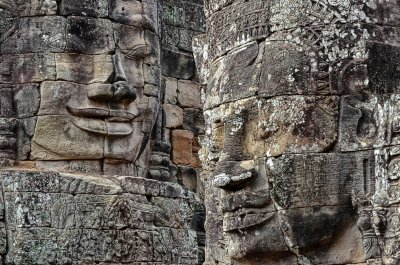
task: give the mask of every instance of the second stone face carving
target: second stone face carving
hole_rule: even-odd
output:
[[[205,264],[351,264],[359,263],[396,265],[400,263],[398,224],[398,169],[397,165],[398,143],[398,77],[399,3],[395,1],[313,1],[309,0],[251,1],[206,1],[208,32],[194,41],[196,57],[205,91],[206,136],[202,140],[200,155],[205,171],[203,175],[206,185],[207,230],[208,240]]]

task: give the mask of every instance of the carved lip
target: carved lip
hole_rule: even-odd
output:
[[[270,194],[269,190],[264,189],[260,190],[251,192],[247,191],[238,192],[225,196],[225,197],[222,203],[222,212],[225,213],[234,212],[246,209],[256,208],[261,209],[261,208],[265,209],[271,202]]]
[[[259,209],[241,209],[235,212],[225,213],[223,220],[223,232],[232,232],[236,230],[242,230],[250,228],[264,223],[269,221],[273,219],[276,213],[277,212],[272,212],[262,211]]]
[[[137,116],[138,116],[138,113],[134,113],[126,111],[127,110],[109,109],[97,108],[93,107],[85,108],[78,108],[70,106],[67,106],[68,111],[74,116],[79,117],[99,119],[107,119],[110,121],[128,122],[132,120]]]
[[[222,204],[222,212],[224,213],[223,224],[223,228],[225,232],[230,232],[236,230],[240,230],[252,227],[266,222],[273,218],[275,214],[275,209],[271,203],[270,192],[266,188],[252,192],[246,191],[236,192],[225,197]]]
[[[125,136],[130,135],[133,131],[133,124],[128,122],[118,122],[106,120],[99,119],[87,118],[74,117],[72,121],[74,125],[81,129],[90,133],[112,136]]]
[[[74,116],[73,120],[73,124],[79,128],[90,133],[113,136],[125,136],[130,135],[133,131],[133,126],[131,121],[139,115],[136,113],[129,112],[125,110],[111,109],[107,109],[91,107],[87,108],[78,108],[67,106],[68,111]]]

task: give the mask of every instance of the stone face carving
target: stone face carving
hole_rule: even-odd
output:
[[[193,44],[200,78],[205,87],[205,107],[206,134],[201,143],[200,156],[204,167],[203,178],[206,184],[205,199],[207,214],[206,229],[207,235],[206,264],[400,264],[399,258],[398,187],[398,87],[399,3],[395,1],[345,1],[284,0],[276,1],[209,0],[205,2],[208,29],[206,35],[196,38]]]
[[[160,12],[162,3],[157,0],[0,0],[0,169],[0,263],[13,265],[40,264],[132,264],[136,265],[165,264],[198,264],[202,262],[202,247],[204,243],[204,207],[198,196],[175,183],[171,183],[171,146],[164,138],[165,116],[160,108],[164,95],[161,85],[160,39],[161,33]]]
[[[148,161],[147,154],[150,146],[151,134],[159,111],[160,93],[160,76],[153,72],[160,67],[159,37],[159,26],[157,20],[157,2],[151,0],[142,2],[136,1],[102,0],[79,4],[72,1],[28,1],[3,1],[1,54],[2,58],[2,83],[13,85],[21,83],[25,86],[39,85],[38,91],[21,88],[17,93],[12,93],[17,89],[11,89],[10,95],[2,88],[2,115],[9,108],[8,116],[19,118],[19,123],[31,125],[25,132],[17,132],[20,136],[18,145],[14,145],[19,160],[50,161],[95,160],[104,165],[96,171],[100,173],[109,171],[116,174],[114,165],[120,164],[120,168],[137,168],[140,160]],[[32,106],[29,110],[23,105],[30,101]],[[5,106],[14,102],[15,107]],[[152,90],[146,89],[149,85],[153,86]],[[10,113],[14,107],[17,113]],[[52,163],[42,163],[51,167]]]

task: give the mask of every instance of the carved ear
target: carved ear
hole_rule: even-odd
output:
[[[192,41],[192,45],[195,63],[196,63],[196,69],[202,86],[207,84],[207,82],[209,74],[208,61],[208,48],[207,35],[205,34],[201,34],[203,35],[198,35],[194,37]]]

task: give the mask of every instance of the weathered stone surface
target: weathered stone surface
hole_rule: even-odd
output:
[[[117,179],[93,177],[81,175],[17,170],[1,172],[5,201],[6,221],[9,226],[0,230],[4,236],[7,228],[7,236],[13,243],[7,253],[7,260],[15,264],[38,264],[44,262],[62,264],[70,262],[107,262],[136,264],[135,262],[149,262],[149,264],[158,264],[152,262],[166,262],[166,264],[197,264],[197,234],[192,228],[192,219],[198,207],[194,194],[182,194],[182,189],[156,181],[130,177],[125,177]],[[156,197],[149,202],[145,194],[152,196],[165,196],[169,197]],[[40,253],[32,252],[39,249]],[[120,186],[119,182],[126,183]],[[148,190],[140,189],[140,186]]]
[[[2,70],[1,81],[5,83],[26,83],[39,82],[47,80],[55,80],[56,76],[56,71],[54,55],[50,53],[31,53],[27,54],[1,54],[2,61],[1,62]]]
[[[57,73],[57,79],[60,80],[71,81],[71,82],[88,84],[91,83],[103,83],[107,81],[112,75],[114,70],[114,66],[110,55],[82,55],[62,53],[55,54],[55,58]]]
[[[16,3],[18,7],[19,13],[22,16],[27,16],[48,15],[55,15],[57,11],[57,2],[54,0],[29,0],[25,1],[19,1]]]
[[[205,123],[203,114],[201,110],[202,109],[185,108],[184,111],[184,116],[183,129],[188,130],[190,130],[196,134],[196,135],[200,135],[205,133]]]
[[[207,35],[205,34],[195,36],[192,40],[192,45],[193,53],[195,61],[197,73],[198,75],[200,80],[200,84],[203,85],[207,84],[207,80],[209,76],[208,61],[208,54]]]
[[[200,108],[202,107],[199,84],[196,82],[182,80],[178,80],[178,101],[181,106],[187,107]]]
[[[39,109],[40,100],[40,96],[39,87],[37,84],[22,84],[16,86],[14,93],[14,103],[13,103],[15,110],[17,118],[23,118],[32,117],[36,115]]]
[[[74,124],[74,121],[68,116],[48,116],[39,116],[37,123],[34,136],[32,140],[32,151],[31,155],[33,160],[44,160],[81,159],[87,158],[92,159],[99,159],[103,157],[104,153],[104,136],[92,137],[94,136],[82,130]],[[89,124],[88,125],[100,130],[104,130],[106,125],[104,124]]]
[[[178,83],[177,79],[173,78],[165,78],[165,103],[172,104],[177,104],[177,97],[178,87]]]
[[[184,165],[189,165],[193,163],[194,161],[193,154],[193,149],[192,147],[194,135],[191,131],[183,130],[174,130],[172,133],[172,161],[177,164]]]
[[[19,29],[20,33],[11,35],[1,45],[1,52],[14,54],[21,53],[53,52],[61,52],[65,50],[66,40],[65,29],[67,23],[65,17],[55,16],[47,16],[49,17],[39,16],[40,17],[25,18],[21,18]],[[25,35],[24,38],[20,38],[19,34]]]
[[[169,103],[172,108],[189,107],[198,108],[187,123],[195,131],[200,130],[199,105],[200,93],[190,94],[195,81],[186,81],[178,100],[178,78],[195,79],[193,59],[190,46],[193,35],[205,29],[201,0],[189,1],[181,7],[186,15],[178,30],[180,36],[176,47],[160,45],[165,25],[162,20],[164,3],[158,0],[80,0],[9,0],[0,2],[0,141],[0,263],[17,265],[36,264],[64,264],[87,265],[91,264],[176,265],[198,265],[204,260],[205,237],[204,232],[205,210],[200,199],[181,184],[167,182],[177,180],[177,166],[171,162],[171,143],[165,138],[166,124],[172,128],[183,128],[183,109],[178,109],[178,123],[172,125],[162,106]],[[162,73],[173,73],[168,78],[175,78],[175,89],[165,102],[165,90],[161,83]],[[199,168],[200,164],[197,154],[199,146],[196,140],[191,145],[191,166]],[[171,56],[160,57],[164,48],[173,50]],[[190,188],[195,191],[198,179],[194,178]],[[174,58],[179,58],[178,66],[173,62]],[[193,95],[197,101],[190,102]]]
[[[182,109],[178,106],[170,104],[164,104],[164,106],[163,107],[166,114],[166,127],[169,128],[176,128],[182,126],[183,122],[183,116],[184,114]]]
[[[398,93],[399,83],[398,66],[400,34],[398,30],[399,16],[399,4],[395,1],[300,1],[221,0],[205,2],[207,34],[194,39],[194,50],[201,83],[207,85],[204,91],[205,136],[200,140],[203,149],[199,151],[204,170],[201,176],[205,184],[206,224],[207,244],[205,265],[250,264],[375,264],[394,265],[400,262],[398,223],[399,186],[398,179]],[[169,24],[176,26],[182,21],[170,19]]]
[[[167,76],[172,77],[183,79],[190,79],[194,74],[195,65],[192,57],[188,54],[176,51],[164,49],[162,51],[162,73]]]
[[[108,15],[108,1],[104,0],[90,0],[80,1],[66,0],[62,0],[60,6],[60,10],[62,15],[68,15],[87,16],[104,17]]]
[[[77,17],[69,17],[67,21],[66,34],[67,34],[66,51],[73,53],[92,54],[106,54],[110,52],[115,49],[115,43],[113,37],[113,30],[111,21],[103,19],[98,19],[82,17],[75,16]]]
[[[130,25],[137,26],[141,25],[143,19],[142,12],[142,3],[139,1],[134,0],[132,1],[114,0],[110,0],[109,3],[110,3],[110,7],[109,16],[117,22]]]

